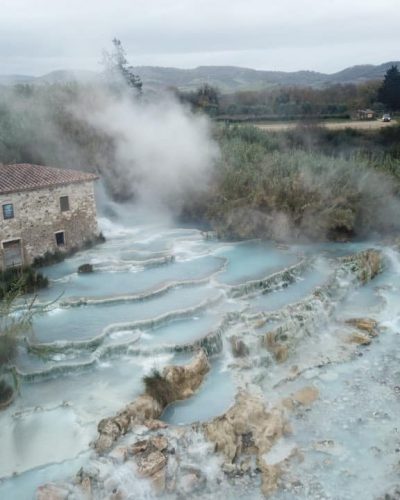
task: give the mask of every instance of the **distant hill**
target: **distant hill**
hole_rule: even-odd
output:
[[[134,67],[134,71],[141,77],[144,85],[153,88],[164,88],[170,86],[177,87],[182,90],[193,90],[205,83],[218,87],[223,92],[233,92],[239,90],[251,90],[263,88],[275,85],[286,85],[290,84],[299,85],[319,85],[323,84],[325,75],[319,73],[308,71],[302,71],[291,73],[272,71],[263,71],[245,68],[230,66],[203,66],[193,69],[182,69],[159,67],[144,66]]]
[[[266,71],[230,66],[201,66],[194,69],[184,69],[148,66],[139,66],[134,68],[135,73],[141,77],[145,90],[157,90],[175,86],[181,90],[193,90],[205,83],[218,87],[221,91],[227,93],[242,90],[257,90],[279,85],[285,85],[321,87],[333,84],[360,83],[367,80],[382,79],[388,68],[393,64],[400,66],[400,60],[377,65],[361,65],[350,67],[336,73],[328,74],[310,71],[283,72],[279,71]],[[0,84],[8,85],[20,83],[36,83],[40,84],[63,83],[71,81],[91,82],[99,78],[99,73],[88,71],[69,71],[61,70],[49,73],[40,77],[35,77],[23,75],[0,75]]]
[[[74,71],[62,70],[57,70],[42,76],[35,79],[35,82],[42,83],[52,84],[53,83],[63,83],[67,82],[76,81],[87,83],[94,81],[99,77],[98,73],[92,71],[78,70]]]
[[[26,75],[0,75],[0,85],[30,84],[43,84],[66,83],[75,81],[88,83],[89,82],[94,81],[99,77],[98,73],[91,71],[79,70],[75,71],[63,70],[57,70],[38,77]]]
[[[36,78],[28,75],[0,75],[0,85],[10,85],[21,84],[32,83],[35,79]]]

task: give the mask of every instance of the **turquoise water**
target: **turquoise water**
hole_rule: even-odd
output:
[[[220,259],[208,256],[188,261],[175,261],[148,269],[144,269],[137,265],[128,266],[124,271],[119,270],[118,265],[110,263],[108,267],[109,272],[99,271],[84,275],[75,272],[77,267],[72,271],[70,264],[59,264],[59,269],[55,270],[51,269],[44,271],[51,279],[58,275],[58,281],[51,281],[49,290],[40,293],[40,299],[44,301],[54,299],[62,296],[63,299],[73,296],[82,297],[98,297],[145,293],[159,288],[168,283],[205,279],[222,268],[224,261]]]
[[[192,397],[169,406],[161,417],[173,429],[208,420],[224,413],[233,403],[239,389],[263,395],[268,406],[298,388],[312,384],[320,389],[321,397],[301,418],[290,417],[293,430],[289,445],[297,444],[305,458],[304,462],[289,467],[288,475],[295,481],[298,474],[302,475],[303,489],[276,493],[276,498],[346,498],[358,500],[365,490],[376,496],[393,480],[392,468],[396,457],[393,436],[400,403],[394,389],[398,384],[400,312],[399,305],[400,262],[398,252],[386,248],[386,270],[375,280],[360,289],[341,281],[344,292],[323,326],[316,320],[303,336],[287,364],[277,365],[260,342],[262,334],[286,320],[272,314],[305,299],[334,275],[337,264],[333,259],[369,247],[371,243],[280,246],[260,242],[230,243],[208,240],[196,229],[154,224],[125,225],[101,220],[107,242],[42,271],[52,280],[49,290],[39,293],[38,301],[56,300],[50,309],[34,316],[29,342],[55,344],[58,350],[38,355],[28,351],[25,342],[20,344],[16,364],[21,372],[33,376],[22,381],[19,395],[13,405],[0,413],[0,499],[33,500],[37,486],[51,480],[70,480],[82,466],[93,464],[89,444],[96,436],[97,423],[103,418],[114,414],[143,392],[143,376],[170,364],[184,364],[192,359],[193,353],[174,354],[174,349],[198,342],[211,332],[221,331],[223,348],[210,357],[211,368],[199,389]],[[300,261],[304,255],[313,256],[312,266],[300,272],[293,283],[269,293],[250,287],[250,295],[232,299],[227,285],[237,285],[266,277]],[[384,326],[383,333],[366,348],[350,351],[342,339],[349,333],[343,320],[361,316],[372,316]],[[224,475],[214,484],[215,467],[203,437],[197,435],[198,461],[208,479],[210,498],[232,492]],[[331,466],[325,465],[313,443],[331,439],[337,443]],[[229,340],[232,335],[239,336],[249,349],[249,356],[234,358]],[[66,307],[63,301],[72,297],[105,299],[104,303]],[[78,276],[76,267],[87,262],[94,264],[95,273]],[[260,498],[257,482],[253,480],[246,493],[247,498]],[[288,382],[288,372],[295,365],[302,371],[300,377]],[[252,317],[260,319],[265,312],[271,318],[268,324],[253,322]],[[126,295],[148,294],[143,300],[126,300]],[[147,498],[137,481],[137,498]],[[97,345],[78,344],[99,337]],[[74,342],[67,350],[61,342]],[[378,416],[384,407],[388,417]],[[376,455],[376,447],[385,452]]]
[[[193,423],[199,421],[206,421],[220,414],[224,413],[229,406],[233,404],[236,392],[231,376],[228,370],[219,363],[213,363],[210,373],[206,377],[202,385],[194,398],[190,398],[186,400],[174,403],[168,406],[163,415],[163,420],[169,424],[178,425],[184,425]]]
[[[57,340],[82,340],[89,339],[101,334],[104,329],[108,326],[116,324],[152,319],[172,311],[198,306],[202,301],[216,299],[217,291],[203,287],[196,287],[189,290],[185,288],[175,289],[147,301],[129,302],[67,308],[57,308],[46,314],[37,316],[33,322],[33,337],[36,342],[51,342]]]
[[[218,319],[218,314],[214,311],[203,314],[194,316],[188,319],[172,322],[144,333],[141,338],[141,344],[149,346],[153,346],[166,344],[169,345],[178,345],[193,342],[203,337],[210,332],[218,328],[219,324]]]
[[[277,289],[277,290],[270,293],[261,294],[249,301],[252,309],[257,312],[262,311],[273,311],[278,310],[290,304],[296,303],[309,295],[318,287],[324,284],[327,280],[330,273],[328,264],[320,262],[311,269],[308,270],[293,283],[286,287]]]
[[[217,255],[228,259],[227,269],[218,275],[218,280],[222,283],[233,285],[264,277],[277,271],[293,264],[298,260],[295,253],[285,250],[281,250],[275,246],[257,242],[251,243],[241,243],[224,247],[217,251]]]

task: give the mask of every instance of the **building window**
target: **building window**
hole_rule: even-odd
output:
[[[3,218],[6,219],[10,219],[14,218],[14,211],[13,204],[11,203],[7,203],[2,206],[3,212]]]
[[[61,196],[60,199],[60,206],[61,212],[68,211],[69,211],[70,207],[69,206],[69,197],[67,196]]]
[[[64,246],[65,244],[65,235],[64,231],[60,231],[60,232],[55,233],[56,242],[57,246]]]

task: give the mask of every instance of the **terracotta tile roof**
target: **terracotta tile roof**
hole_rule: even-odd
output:
[[[97,175],[74,170],[62,169],[38,165],[28,164],[16,164],[6,165],[0,164],[0,194],[31,190],[62,185],[67,184],[78,183],[86,181],[93,181],[99,178]]]

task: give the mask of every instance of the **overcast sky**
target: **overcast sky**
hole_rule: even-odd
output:
[[[204,65],[232,65],[264,69],[289,71],[307,69],[331,73],[355,64],[378,63],[400,59],[400,0],[0,0],[0,74],[27,74],[40,75],[56,69],[82,69],[99,70],[102,49],[108,48],[113,37],[121,38],[131,64],[169,66],[188,68]]]

